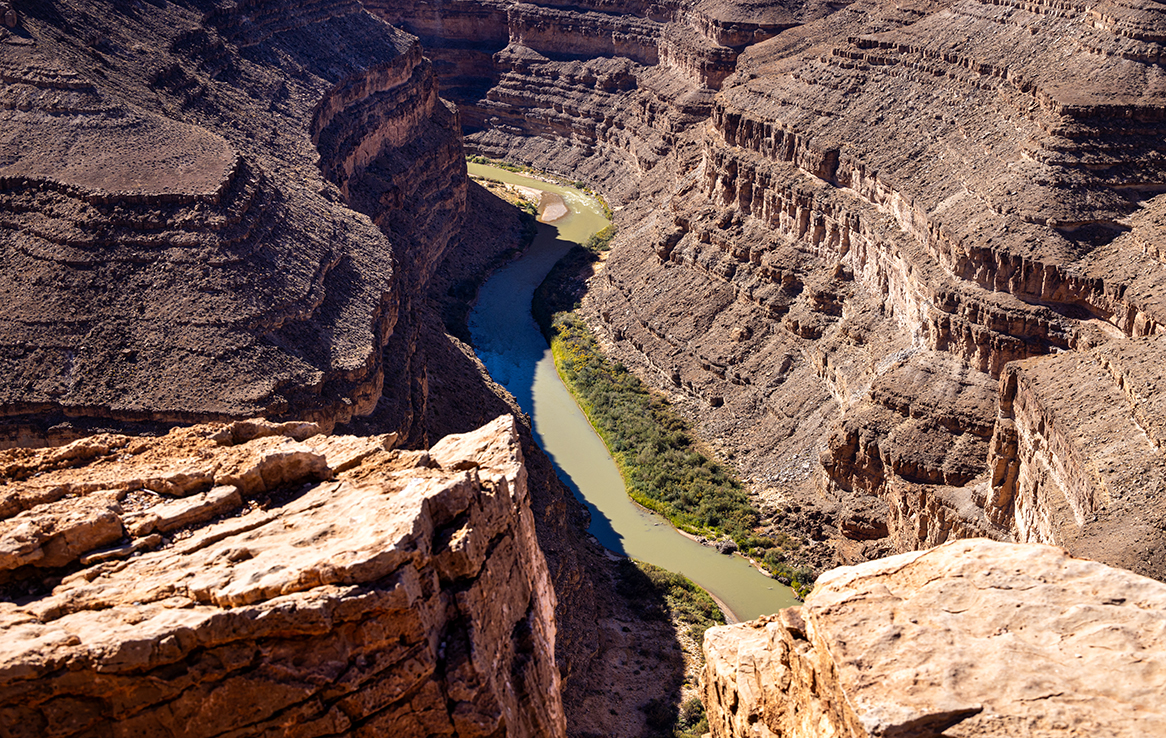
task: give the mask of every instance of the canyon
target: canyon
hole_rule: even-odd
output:
[[[1160,65],[1166,26],[1158,3],[1124,4],[1118,9],[964,1],[956,3],[801,5],[746,3],[530,3],[370,4],[371,9],[425,40],[443,90],[464,111],[467,146],[486,155],[589,175],[623,205],[614,255],[591,280],[583,311],[611,354],[689,411],[703,433],[745,476],[772,528],[807,537],[803,559],[821,569],[971,536],[1049,543],[1158,578],[1166,576],[1163,451],[1157,431],[1166,317],[1162,219],[1164,82]]]
[[[1153,602],[1166,571],[1166,166],[1165,13],[1155,0],[1044,3],[1013,0],[781,2],[774,0],[443,0],[32,1],[0,3],[0,365],[2,640],[0,723],[38,734],[93,735],[109,724],[202,734],[411,732],[420,735],[648,735],[644,704],[677,698],[678,669],[667,627],[619,598],[617,566],[585,532],[587,514],[556,475],[511,397],[491,381],[467,344],[465,315],[483,275],[513,256],[525,228],[517,214],[466,178],[466,152],[528,165],[590,183],[614,205],[618,236],[589,281],[581,312],[610,355],[669,398],[746,481],[768,533],[801,540],[793,559],[829,573],[804,607],[706,639],[706,702],[715,735],[814,734],[787,706],[844,734],[1002,734],[1022,726],[1062,735],[1085,724],[1058,702],[1061,724],[1032,723],[1020,688],[957,696],[941,716],[872,698],[834,647],[857,622],[969,597],[989,624],[1073,634],[1085,623],[1034,611],[1027,626],[967,589],[977,576],[1040,580],[1041,607],[1074,603],[1150,651],[1154,626],[1124,604]],[[865,691],[865,707],[844,715],[806,695],[816,673],[843,696]],[[912,634],[916,655],[970,631],[952,617]],[[870,645],[886,666],[911,658],[887,640]],[[332,526],[354,514],[367,521],[346,532]]]
[[[386,25],[354,2],[150,3],[58,2],[15,4],[16,24],[0,29],[0,237],[6,310],[0,324],[4,370],[0,446],[11,449],[58,447],[103,434],[160,438],[177,426],[263,417],[272,422],[312,423],[320,433],[395,437],[394,448],[418,451],[519,410],[510,397],[493,384],[460,336],[476,284],[521,243],[525,226],[515,209],[467,181],[457,110],[437,96],[431,64],[414,37]],[[647,719],[638,708],[652,701],[675,704],[686,670],[680,646],[659,605],[629,602],[617,593],[623,570],[586,533],[587,513],[558,478],[519,414],[518,433],[539,550],[553,589],[555,640],[536,644],[555,667],[530,693],[559,693],[573,734],[639,735]],[[3,582],[3,599],[18,606],[44,599],[97,547],[142,557],[171,531],[138,534],[108,510],[122,504],[112,492],[91,509],[103,523],[91,536],[52,538],[70,552],[17,563]],[[25,513],[4,543],[30,557],[41,549],[24,537],[27,518],[57,518],[46,499],[4,510],[5,524]],[[191,481],[193,492],[226,515],[235,499],[230,492]],[[530,636],[520,629],[494,634],[515,653],[528,652]],[[104,732],[115,706],[92,706],[87,731]],[[53,693],[32,697],[20,698],[45,708],[27,724],[53,719]],[[316,639],[322,626],[307,612],[297,638]],[[184,509],[174,488],[161,487],[166,510]],[[426,683],[477,700],[453,680]],[[100,688],[100,679],[72,703],[80,710]],[[234,670],[229,664],[202,683],[204,690]],[[650,687],[616,692],[645,673]],[[4,730],[26,719],[5,711]],[[481,719],[505,733],[498,713]],[[200,734],[232,729],[216,722]],[[336,691],[315,704],[335,706]],[[178,534],[205,521],[182,522]]]

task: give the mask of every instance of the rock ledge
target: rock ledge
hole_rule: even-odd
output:
[[[476,432],[445,438],[429,451],[394,451],[395,436],[349,437],[319,435],[312,424],[253,421],[178,429],[157,440],[105,435],[55,449],[0,452],[0,689],[0,734],[7,736],[194,736],[455,735],[562,736],[565,728],[554,650],[554,597],[529,508],[526,471],[513,418],[505,415]]]
[[[703,642],[707,661],[704,689],[713,736],[1030,736],[1141,736],[1166,734],[1166,710],[1160,697],[1166,689],[1166,584],[1122,570],[1068,556],[1062,549],[1040,545],[1013,545],[981,540],[961,540],[938,547],[835,570],[825,575],[805,605],[753,622],[710,629]]]

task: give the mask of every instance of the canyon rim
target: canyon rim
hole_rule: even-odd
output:
[[[1160,2],[637,0],[176,0],[0,2],[0,367],[0,621],[0,726],[13,735],[653,735],[653,704],[676,703],[686,677],[676,634],[620,595],[621,567],[585,534],[586,512],[559,479],[511,397],[490,380],[465,341],[464,315],[479,282],[523,243],[523,220],[465,175],[467,153],[525,165],[589,184],[613,205],[618,232],[610,255],[591,272],[579,312],[607,352],[671,402],[745,481],[766,535],[798,538],[791,562],[830,573],[802,609],[709,636],[703,689],[714,735],[1074,735],[1091,728],[1079,714],[1103,703],[1112,723],[1159,734],[1166,722],[1136,694],[1157,693],[1166,555],[1166,11]],[[1116,692],[1066,676],[1081,700],[1003,681],[996,695],[970,690],[931,710],[866,680],[860,656],[838,650],[875,600],[905,618],[957,601],[990,620],[985,633],[956,618],[932,617],[902,652],[875,638],[870,658],[900,670],[924,653],[936,679],[957,678],[977,642],[1023,628],[1069,641],[1094,632],[1130,676]],[[1025,621],[973,592],[978,575],[997,588],[1040,591]],[[808,678],[833,696],[815,703]],[[1095,666],[1096,652],[1061,652]]]

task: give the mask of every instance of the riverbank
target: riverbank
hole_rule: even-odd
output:
[[[494,194],[515,205],[523,211],[536,216],[537,221],[543,223],[552,223],[568,215],[570,211],[563,197],[555,193],[542,189],[503,182],[486,176],[470,175],[471,180],[481,184]]]
[[[570,211],[562,197],[554,193],[541,191],[536,206],[538,214],[538,220],[542,223],[552,223],[568,215]]]
[[[785,577],[800,598],[807,594],[813,583],[813,573],[784,566],[785,551],[779,542],[755,533],[760,518],[739,481],[694,436],[686,423],[670,406],[666,399],[654,394],[623,366],[607,361],[590,330],[576,313],[555,313],[550,328],[552,353],[560,377],[611,453],[633,501],[663,516],[679,531],[711,539],[727,539],[719,546],[739,550],[745,558],[760,562],[773,577]],[[534,312],[545,315],[548,310],[540,309]]]
[[[625,483],[610,453],[562,381],[556,369],[553,354],[529,310],[537,288],[566,254],[582,251],[578,246],[609,225],[599,205],[578,188],[548,185],[570,205],[572,213],[552,225],[539,225],[534,243],[522,257],[497,271],[483,287],[471,319],[472,345],[493,378],[513,394],[524,411],[531,415],[537,441],[553,460],[559,476],[592,513],[589,531],[604,547],[618,555],[632,557],[687,576],[717,598],[741,620],[749,620],[797,603],[789,589],[754,569],[743,558],[724,556],[679,534],[665,518],[645,511],[627,495]],[[517,185],[539,187],[543,184],[511,172],[490,170],[470,163],[471,175],[497,177]]]
[[[582,181],[557,174],[537,169],[533,167],[499,160],[494,160],[480,155],[471,155],[466,157],[469,165],[475,165],[497,171],[504,171],[518,175],[528,179],[556,186],[572,188],[581,192],[593,199],[600,205],[605,218],[610,222],[613,218],[614,210],[622,209],[623,205],[613,210],[603,194],[593,189]]]
[[[609,363],[587,325],[576,313],[598,254],[593,250],[576,247],[563,256],[535,291],[532,312],[553,351],[557,373],[610,451],[633,501],[667,519],[678,531],[694,539],[722,539],[718,548],[737,549],[743,559],[780,585],[790,586],[800,600],[811,590],[815,576],[811,570],[789,566],[785,560],[801,543],[789,536],[778,540],[755,533],[760,518],[744,489],[726,465],[716,460],[713,452],[698,441],[685,420],[669,406],[666,399],[653,392],[620,365]]]

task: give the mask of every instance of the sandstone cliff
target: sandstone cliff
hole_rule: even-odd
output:
[[[989,459],[993,477],[983,505],[989,516],[1016,531],[1019,540],[1064,545],[1074,553],[1161,578],[1166,569],[1166,508],[1166,460],[1163,421],[1166,417],[1166,386],[1161,364],[1166,345],[1162,337],[1104,345],[1088,352],[1072,352],[1041,360],[1029,360],[1009,365],[1000,383],[1000,411]]]
[[[13,450],[0,454],[4,479],[0,544],[0,584],[11,599],[0,604],[0,729],[5,735],[338,735],[560,736],[565,730],[555,659],[554,593],[535,535],[525,468],[514,421],[507,415],[472,433],[445,438],[427,452],[394,450],[396,436],[324,436],[313,424],[246,422],[188,427],[154,440],[104,434],[46,451]]]
[[[713,628],[705,637],[706,668],[704,688],[710,726],[714,737],[821,736],[1146,736],[1166,733],[1166,712],[1163,708],[1166,585],[1131,573],[1071,557],[1056,548],[975,540],[954,542],[924,553],[911,553],[827,573],[803,606],[749,623]]]

